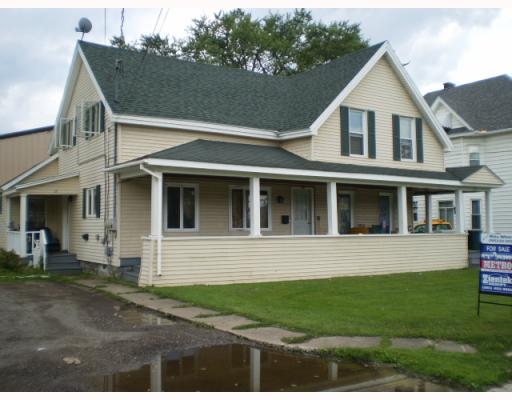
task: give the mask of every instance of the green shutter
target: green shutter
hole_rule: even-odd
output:
[[[368,111],[367,113],[368,125],[368,154],[369,158],[375,159],[376,157],[376,143],[375,120],[375,112],[373,111]]]
[[[400,120],[398,115],[392,115],[392,119],[393,141],[393,158],[396,162],[401,160],[400,147]]]
[[[350,152],[349,143],[350,142],[349,133],[349,108],[342,106],[340,107],[341,129],[341,155],[349,156]]]
[[[417,162],[422,163],[424,162],[423,141],[422,119],[420,118],[416,118],[416,142],[417,158]]]
[[[85,219],[86,217],[86,193],[87,189],[83,189],[82,192],[82,218]]]
[[[95,207],[95,212],[96,218],[100,218],[101,206],[101,186],[99,185],[97,185],[95,189],[95,199],[94,203]]]
[[[100,100],[99,105],[100,105],[99,108],[100,116],[99,114],[100,122],[100,129],[99,131],[100,133],[105,131],[105,108],[102,102]]]

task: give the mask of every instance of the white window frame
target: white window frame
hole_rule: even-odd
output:
[[[85,192],[86,199],[85,204],[86,208],[85,213],[86,218],[97,218],[96,213],[96,206],[95,202],[96,196],[96,189],[97,188],[93,187],[91,188],[87,188]]]
[[[399,147],[400,155],[400,160],[408,162],[416,162],[416,156],[417,158],[416,149],[416,129],[415,118],[403,116],[399,116],[399,135],[400,149]],[[402,123],[402,120],[409,120],[411,129],[411,134],[412,158],[403,158],[401,148],[402,150],[402,143],[401,145],[402,137],[402,131],[401,127]]]
[[[354,203],[355,196],[355,192],[353,191],[345,191],[341,190],[343,191],[338,191],[338,211],[337,209],[338,215],[337,228],[339,233],[340,228],[339,219],[340,211],[340,207],[341,203],[339,201],[339,197],[343,195],[347,196],[348,195],[350,199],[350,225],[349,230],[355,227],[355,201]]]
[[[83,102],[81,108],[81,131],[85,136],[86,138],[90,138],[101,133],[100,128],[101,130],[101,117],[100,113],[101,109],[100,101],[95,101],[91,102]],[[97,116],[96,120],[90,121],[93,129],[88,131],[86,128],[86,124],[87,122],[85,116],[87,110],[94,107],[97,108],[96,112],[96,116]]]
[[[452,200],[439,200],[438,203],[438,209],[439,219],[441,219],[449,222],[452,225],[452,229],[455,225],[456,219],[456,211],[455,202]],[[453,222],[448,219],[441,216],[441,210],[448,210],[450,209],[454,210],[453,211]],[[450,202],[451,206],[449,207],[442,205],[441,207],[441,203],[447,203]]]
[[[250,227],[247,227],[247,205],[250,200],[247,196],[246,191],[249,191],[248,197],[250,194],[249,186],[231,185],[229,187],[229,231],[250,231]],[[243,190],[243,227],[241,228],[233,227],[232,209],[233,205],[232,196],[232,190]],[[260,192],[266,190],[268,198],[268,228],[260,227],[260,231],[272,231],[272,199],[271,188],[267,186],[260,187]]]
[[[483,230],[482,227],[482,208],[481,210],[482,203],[481,199],[471,199],[471,229],[474,230]],[[477,216],[478,215],[480,223],[479,221],[480,228],[475,228],[473,225],[473,217]],[[473,211],[473,204],[474,202],[478,202],[479,213],[478,214],[474,214]]]
[[[200,227],[199,222],[199,185],[190,183],[164,183],[163,204],[163,219],[162,224],[164,232],[199,232]],[[180,188],[180,228],[168,228],[167,224],[168,208],[168,202],[167,193],[169,187]],[[183,188],[191,188],[195,191],[194,195],[195,203],[195,224],[194,228],[183,228]]]
[[[481,155],[478,146],[470,146],[468,149],[468,165],[471,166],[477,166],[481,165],[482,161],[481,160]],[[476,164],[472,164],[472,161],[478,161],[478,163]],[[476,158],[474,157],[475,153],[478,157]]]
[[[367,115],[367,111],[353,108],[349,108],[349,121],[348,126],[349,124],[349,156],[354,157],[366,158],[368,155],[368,134]],[[350,124],[350,113],[353,112],[362,113],[362,133],[358,132],[352,132]],[[363,154],[355,154],[351,153],[351,140],[352,134],[356,135],[360,135],[362,134],[363,138],[362,140],[363,144],[362,143],[363,149]]]
[[[59,123],[57,139],[58,141],[58,147],[63,149],[67,149],[73,147],[73,138],[75,135],[75,125],[74,118],[61,118]],[[64,136],[64,127],[68,125],[67,139],[67,143],[65,143]]]

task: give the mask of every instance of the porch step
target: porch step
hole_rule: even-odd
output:
[[[137,284],[138,282],[140,270],[140,266],[130,266],[126,267],[121,267],[121,274],[120,278],[128,282],[129,282]]]
[[[76,258],[76,255],[67,253],[57,253],[55,254],[49,254],[47,260],[47,265],[46,269],[49,273],[65,275],[80,274],[81,270],[80,264]]]

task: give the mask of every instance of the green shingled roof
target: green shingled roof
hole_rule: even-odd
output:
[[[221,67],[180,60],[175,58],[152,55],[79,41],[79,45],[111,109],[117,114],[189,120],[279,131],[285,131],[308,128],[364,66],[384,43],[378,44],[350,54],[309,71],[288,77],[264,75],[234,68]],[[123,60],[117,103],[114,99],[114,81],[116,60]]]
[[[459,181],[459,177],[449,171],[443,172],[392,168],[323,162],[308,160],[278,147],[245,144],[197,139],[191,142],[141,157],[138,159],[154,159],[186,161],[259,167],[292,169],[359,174],[372,174],[405,177]],[[458,174],[463,175],[466,168],[472,173],[474,167],[463,167],[457,169]]]

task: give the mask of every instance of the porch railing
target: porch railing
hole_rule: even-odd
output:
[[[21,254],[22,245],[21,238],[21,233],[18,231],[8,231],[7,234],[7,248],[9,251],[13,251],[17,254]]]
[[[35,240],[35,235],[33,236],[32,247],[32,262],[34,267],[41,265],[44,271],[46,270],[47,260],[47,250],[46,246],[48,242],[45,231],[41,230],[39,233],[39,237]]]
[[[35,242],[40,240],[40,231],[26,231],[24,239],[20,231],[7,231],[7,242],[8,250],[13,250],[16,254],[21,255],[31,256],[32,252]]]

